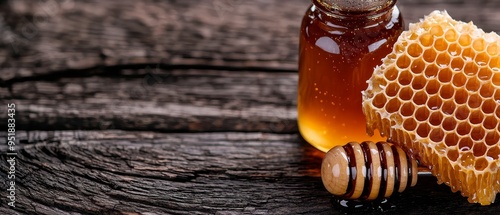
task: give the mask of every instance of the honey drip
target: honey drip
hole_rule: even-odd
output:
[[[366,133],[366,123],[361,104],[362,100],[361,91],[367,88],[366,81],[371,77],[374,67],[382,63],[381,59],[391,52],[394,43],[402,31],[402,19],[397,7],[391,7],[375,14],[331,14],[320,8],[313,5],[308,11],[304,17],[301,30],[300,45],[298,108],[298,122],[300,131],[305,140],[317,148],[325,152],[334,146],[342,145],[346,142],[371,140],[375,142],[385,140],[379,134],[369,137]]]

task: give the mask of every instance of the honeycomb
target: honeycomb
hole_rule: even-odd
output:
[[[368,87],[363,93],[363,109],[367,122],[367,131],[371,136],[376,128],[391,141],[403,147],[424,165],[429,167],[440,183],[444,183],[450,186],[453,192],[461,191],[462,195],[468,197],[468,202],[488,205],[494,202],[496,194],[500,191],[500,175],[498,168],[500,160],[500,37],[495,33],[486,33],[473,24],[454,20],[444,11],[434,11],[418,23],[410,24],[409,30],[402,33],[390,54],[383,59],[382,65],[376,67],[373,75],[368,81]]]

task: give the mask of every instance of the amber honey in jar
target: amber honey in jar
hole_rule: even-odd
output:
[[[353,141],[361,142],[368,140],[377,141],[386,139],[378,135],[369,137],[366,132],[366,122],[362,109],[362,98],[361,91],[366,89],[367,85],[366,81],[370,78],[376,66],[381,64],[381,59],[391,52],[393,46],[403,29],[403,21],[399,10],[395,4],[397,0],[312,0],[312,4],[303,18],[300,35],[299,77],[298,92],[298,123],[300,132],[304,139],[320,150],[325,151],[337,145],[343,145],[348,142]]]

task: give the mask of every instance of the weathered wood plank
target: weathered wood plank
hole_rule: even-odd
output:
[[[235,1],[221,0],[199,1],[190,0],[182,1],[123,1],[119,0],[101,1],[94,0],[90,1],[62,0],[40,1],[16,0],[5,3],[0,9],[0,57],[0,80],[4,81],[18,78],[49,74],[64,71],[73,73],[77,70],[105,66],[146,64],[219,66],[237,68],[254,68],[290,71],[296,70],[298,42],[298,31],[302,15],[310,2],[302,0],[280,1]],[[474,1],[434,0],[422,1],[398,1],[407,22],[414,22],[435,9],[447,9],[452,16],[465,21],[473,20],[487,31],[498,31],[500,27],[499,2],[494,0]]]
[[[254,131],[288,133],[297,132],[296,117],[296,93],[297,73],[239,72],[204,70],[176,70],[147,68],[135,70],[120,70],[108,77],[95,76],[85,77],[67,77],[43,80],[19,82],[12,85],[10,89],[0,87],[0,98],[6,102],[13,102],[16,106],[16,125],[17,129],[42,130],[86,129],[94,130],[109,129],[171,131]],[[5,122],[7,115],[1,114],[0,119]],[[1,108],[3,112],[7,108]]]
[[[305,143],[296,134],[234,133],[163,134],[151,132],[130,132],[109,130],[105,131],[18,131],[17,136],[20,141],[16,166],[17,192],[16,211],[23,214],[145,214],[163,214],[167,213],[186,214],[341,214],[342,210],[333,207],[330,196],[324,189],[319,176],[322,153]],[[390,210],[396,214],[449,213],[455,211],[476,214],[485,214],[498,212],[499,204],[486,207],[468,204],[458,193],[452,194],[446,185],[437,185],[432,176],[420,176],[418,185],[392,200],[395,207]],[[5,179],[7,172],[6,162],[0,162],[0,176]],[[9,208],[0,207],[0,214],[14,214]],[[5,138],[0,138],[0,150],[5,151]],[[363,211],[359,214],[372,214],[378,211]],[[4,161],[8,158],[2,152],[0,159]]]
[[[256,2],[219,0],[215,1],[102,1],[69,1],[49,1],[53,4],[46,5],[37,1],[12,1],[6,6],[10,13],[5,13],[4,23],[17,37],[11,43],[7,38],[2,39],[4,45],[2,67],[5,68],[1,76],[2,80],[68,69],[83,69],[96,66],[153,63],[192,65],[209,65],[220,66],[272,68],[287,70],[294,70],[296,66],[296,43],[300,18],[295,15],[304,12],[309,2],[296,0],[287,4],[286,10],[276,1],[260,1]],[[23,36],[23,29],[28,32],[33,31],[32,35]],[[4,49],[13,46],[18,50]],[[18,21],[25,19],[26,23]]]
[[[152,1],[39,1],[16,0],[0,7],[0,85],[0,101],[17,103],[16,126],[18,130],[70,130],[66,131],[20,131],[17,136],[21,141],[18,169],[18,197],[17,212],[5,207],[5,198],[0,198],[0,214],[149,214],[288,214],[337,214],[342,212],[332,208],[330,196],[323,189],[318,174],[321,155],[297,136],[295,104],[297,32],[300,18],[308,2],[301,0],[293,0],[285,4],[279,1]],[[458,194],[451,194],[448,187],[436,185],[432,177],[421,177],[419,184],[395,200],[392,212],[408,214],[439,213],[498,214],[499,205],[484,207],[469,204]],[[403,0],[399,3],[408,23],[435,9],[447,9],[454,17],[464,20],[473,20],[487,31],[500,29],[499,1],[425,0]],[[6,154],[0,154],[0,178],[7,178]],[[218,133],[164,134],[151,131],[176,132],[203,132],[218,131]],[[5,133],[0,133],[0,151],[5,151]],[[162,65],[160,70],[144,69],[145,64]],[[0,107],[0,121],[5,121],[5,107]],[[138,130],[143,132],[119,131],[109,129]],[[6,184],[1,183],[0,190],[6,190]],[[81,131],[77,129],[89,129],[101,131]],[[225,131],[243,131],[248,133],[234,133]]]
[[[279,135],[258,133],[164,134],[148,132],[94,131],[41,132],[18,132],[18,137],[23,145],[18,158],[18,197],[16,209],[20,212],[43,214],[71,214],[96,214],[105,212],[136,213],[144,212],[187,214],[196,214],[221,212],[274,213],[295,213],[328,211],[328,195],[324,190],[318,177],[321,154],[314,149],[301,142],[296,135]],[[2,178],[6,176],[6,167],[4,162],[0,162]],[[301,206],[302,201],[315,206],[308,208]],[[7,158],[2,154],[2,161]]]

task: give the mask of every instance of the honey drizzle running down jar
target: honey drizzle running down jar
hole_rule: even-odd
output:
[[[377,134],[370,138],[366,133],[366,123],[362,108],[361,91],[366,89],[367,85],[366,81],[370,78],[376,66],[381,64],[381,59],[391,52],[393,46],[403,29],[403,21],[395,0],[312,0],[312,4],[303,18],[300,36],[299,79],[298,92],[298,123],[300,132],[304,139],[320,150],[326,151],[335,146],[354,141],[360,142],[370,140],[375,142],[385,140]]]

